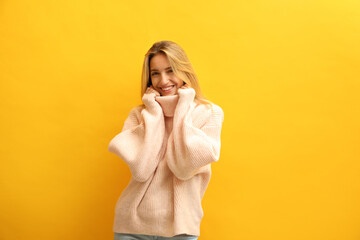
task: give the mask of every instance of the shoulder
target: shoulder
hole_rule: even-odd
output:
[[[200,104],[195,104],[194,110],[193,110],[192,114],[194,118],[200,118],[204,120],[202,121],[213,121],[220,122],[222,123],[224,119],[224,112],[222,108],[218,105],[213,103],[209,104],[198,103]]]
[[[209,104],[197,103],[199,104],[194,103],[194,113],[199,114],[217,115],[222,116],[224,115],[223,109],[220,106],[213,103]]]
[[[224,119],[224,114],[223,109],[219,106],[215,104],[212,104],[212,114],[222,119],[223,122]]]
[[[128,118],[131,118],[140,119],[141,113],[141,112],[144,107],[143,105],[138,105],[136,106],[131,108],[128,115]]]
[[[138,106],[133,106],[135,107],[131,108],[130,113],[136,113],[141,112],[144,107],[145,109],[145,106],[143,105],[136,105]]]

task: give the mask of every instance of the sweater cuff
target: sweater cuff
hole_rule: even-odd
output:
[[[174,117],[175,121],[179,119],[183,119],[186,113],[189,109],[191,105],[191,104],[194,100],[196,94],[194,89],[193,88],[190,88],[186,89],[179,89],[178,92],[179,98],[177,106],[175,110]]]
[[[147,93],[143,95],[142,100],[144,104],[149,110],[150,111],[157,112],[161,111],[162,113],[162,109],[158,102],[155,100],[156,94],[154,93]]]
[[[178,89],[179,101],[180,102],[184,102],[191,103],[194,99],[196,94],[195,89],[191,88],[186,88],[188,89]]]

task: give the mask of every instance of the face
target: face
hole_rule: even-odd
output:
[[[150,75],[153,86],[155,90],[159,92],[161,96],[168,96],[177,94],[177,90],[182,86],[183,81],[176,77],[171,67],[168,59],[166,55],[162,53],[159,53],[152,57],[150,61]]]

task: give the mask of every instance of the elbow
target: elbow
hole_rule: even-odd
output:
[[[112,139],[109,144],[108,147],[108,151],[115,154],[119,156],[120,154],[119,146],[118,145],[115,140],[116,139]]]
[[[108,151],[111,152],[112,152],[112,148],[111,141],[108,146]]]
[[[113,147],[113,141],[111,140],[108,146],[108,151],[113,153],[114,152]]]
[[[217,144],[212,146],[212,148],[209,154],[210,163],[215,162],[217,162],[219,160],[220,156],[220,146],[221,146],[220,142]]]

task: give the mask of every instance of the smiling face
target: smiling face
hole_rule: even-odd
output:
[[[155,89],[155,90],[159,92],[161,96],[168,96],[177,94],[177,90],[182,86],[183,81],[176,77],[170,65],[169,61],[167,57],[164,53],[159,53],[151,58],[150,63],[150,74],[152,85]]]

